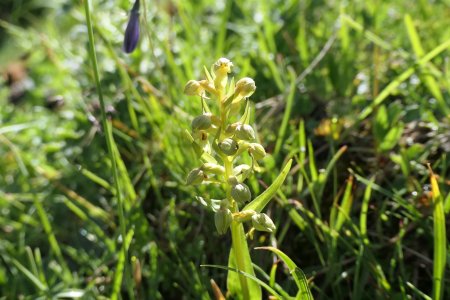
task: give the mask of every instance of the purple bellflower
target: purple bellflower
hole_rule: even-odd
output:
[[[126,28],[123,45],[123,49],[125,53],[132,53],[135,49],[139,40],[140,31],[139,22],[139,12],[140,0],[135,0],[135,2],[131,10],[129,20]]]

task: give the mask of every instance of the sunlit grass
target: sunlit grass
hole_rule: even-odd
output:
[[[123,35],[133,1],[29,1],[21,5],[8,0],[0,5],[0,299],[30,298],[213,299],[213,289],[227,295],[227,272],[239,274],[227,267],[232,238],[215,233],[213,216],[205,212],[194,196],[202,194],[214,198],[220,194],[219,187],[185,186],[186,174],[197,165],[196,153],[185,133],[194,116],[201,114],[201,103],[181,94],[187,79],[204,79],[203,67],[223,56],[232,60],[236,68],[230,76],[254,78],[257,88],[249,108],[259,141],[269,154],[260,164],[264,172],[247,181],[253,195],[262,195],[257,204],[269,213],[278,229],[273,233],[248,232],[250,226],[243,227],[255,275],[240,273],[254,284],[262,285],[263,294],[286,298],[312,293],[316,299],[446,299],[450,293],[448,274],[448,235],[446,218],[450,210],[449,167],[450,20],[445,2],[357,1],[346,3],[298,0],[284,1],[141,1],[141,37],[136,50],[128,56],[122,52]],[[272,183],[284,181],[277,189],[269,188]],[[271,252],[253,249],[266,246]],[[200,268],[208,264],[217,268]]]

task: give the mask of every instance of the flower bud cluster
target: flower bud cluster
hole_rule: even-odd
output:
[[[257,162],[265,157],[266,153],[263,146],[256,142],[257,137],[253,128],[249,123],[249,106],[246,100],[257,90],[254,80],[248,77],[244,77],[233,84],[234,80],[229,80],[229,75],[232,71],[233,63],[225,58],[220,58],[212,67],[210,73],[205,69],[206,80],[189,80],[184,89],[184,95],[200,97],[202,113],[194,118],[191,123],[191,130],[188,134],[194,147],[204,163],[188,173],[186,180],[187,185],[214,184],[221,184],[224,189],[224,199],[220,201],[220,207],[210,207],[215,213],[215,225],[219,234],[225,234],[233,223],[251,222],[252,226],[257,230],[271,232],[275,231],[275,225],[267,215],[250,210],[239,211],[239,209],[252,200],[252,194],[250,188],[244,181],[254,172],[259,170]],[[251,165],[241,162],[247,154],[252,161]],[[212,203],[203,200],[203,204]]]

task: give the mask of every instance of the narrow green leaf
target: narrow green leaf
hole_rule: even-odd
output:
[[[391,150],[391,149],[395,147],[399,140],[403,132],[403,124],[399,123],[390,129],[384,137],[383,137],[379,146],[380,150],[385,151]]]
[[[208,81],[211,82],[213,81],[213,78],[210,73],[206,67],[207,66],[202,67],[204,68],[205,75]]]
[[[311,292],[309,288],[307,279],[305,275],[301,269],[297,267],[297,266],[285,253],[278,249],[273,247],[258,247],[254,249],[268,250],[274,252],[288,267],[295,281],[298,288],[299,288],[299,292],[296,297],[296,299],[313,299]]]
[[[11,261],[16,267],[20,271],[40,290],[43,291],[47,290],[47,288],[36,276],[35,277],[31,271],[30,271],[19,262],[13,258],[11,258]]]
[[[422,66],[450,47],[450,38],[436,47],[431,51],[417,61],[417,63],[407,69],[388,84],[373,101],[369,106],[368,106],[359,114],[358,119],[359,121],[363,120],[369,116],[373,112],[374,108],[378,106],[386,100],[391,93],[399,87],[401,83],[402,83],[415,73],[417,66]]]
[[[342,200],[340,207],[338,208],[337,217],[334,224],[330,222],[331,227],[338,232],[339,232],[342,227],[344,223],[349,217],[352,204],[353,200],[352,192],[353,182],[353,176],[350,175],[350,177],[348,180]]]
[[[284,290],[282,286],[281,286],[275,281],[274,281],[272,286],[270,281],[271,277],[263,269],[257,265],[255,264],[253,264],[255,271],[258,275],[258,276],[262,277],[261,280],[265,281],[269,281],[269,285],[273,288],[281,295],[283,300],[286,299],[292,300],[292,297]],[[278,263],[273,264],[276,265],[278,265]],[[273,267],[271,270],[271,274],[273,269]]]
[[[307,144],[308,146],[308,152],[309,166],[311,177],[311,181],[316,181],[318,177],[318,173],[315,162],[314,151],[313,146],[311,140],[308,140]]]
[[[335,154],[329,162],[325,170],[325,172],[319,174],[319,175],[316,182],[314,182],[314,188],[318,191],[316,196],[320,199],[322,198],[324,188],[328,178],[336,163],[342,155],[346,152],[348,147],[346,146],[342,146]]]
[[[290,79],[290,86],[289,91],[287,96],[285,108],[281,125],[278,132],[277,139],[274,152],[273,153],[274,157],[277,157],[282,146],[284,141],[284,137],[286,133],[288,124],[290,117],[294,101],[294,99],[296,88],[296,76],[293,70],[290,67],[289,71]]]
[[[301,119],[299,125],[298,133],[299,141],[298,139],[299,145],[299,151],[298,162],[301,170],[304,170],[304,166],[306,157],[306,137],[304,121],[305,120]],[[303,187],[304,176],[300,170],[297,185],[297,193],[299,193],[302,191]]]
[[[448,214],[450,211],[450,191],[447,195],[446,200],[445,198],[444,206],[445,214]]]
[[[242,210],[253,210],[260,213],[269,202],[276,193],[281,186],[287,176],[292,164],[292,159],[290,159],[285,166],[281,172],[272,184],[261,194],[243,208]]]
[[[373,132],[375,137],[378,142],[382,141],[386,133],[389,128],[389,123],[387,110],[385,105],[380,105],[378,108],[377,112],[376,112],[373,124]]]
[[[361,205],[360,222],[360,232],[361,236],[363,239],[364,243],[368,243],[369,241],[367,237],[367,216],[369,204],[369,201],[371,197],[372,185],[374,183],[375,177],[374,177],[370,179],[369,183],[366,188],[363,198],[362,207]]]
[[[433,76],[429,72],[425,72],[425,74],[419,74],[420,77],[429,91],[437,101],[442,110],[447,113],[450,113],[450,109],[446,103],[438,84]],[[404,18],[405,25],[407,29],[408,35],[413,48],[415,54],[418,59],[424,56],[425,52],[423,48],[421,43],[420,38],[413,23],[411,16],[407,13]]]
[[[228,267],[238,269],[250,275],[255,276],[246,238],[243,225],[242,223],[233,222],[231,226],[232,242],[233,246],[230,251]],[[227,279],[227,288],[231,294],[240,297],[245,300],[250,299],[261,299],[262,295],[260,286],[253,281],[249,281],[243,276],[229,271]]]
[[[266,283],[256,277],[256,276],[240,270],[235,269],[235,268],[217,265],[200,265],[201,267],[205,267],[216,268],[235,272],[240,274],[252,280],[256,285],[264,287],[270,294],[276,297],[276,299],[283,299],[277,292]],[[256,295],[252,294],[250,299],[262,299],[261,296]]]
[[[433,271],[433,299],[436,300],[443,299],[444,285],[443,281],[445,272],[446,260],[446,251],[447,247],[445,218],[443,201],[440,192],[437,180],[429,165],[430,178],[434,208],[433,210],[434,230],[434,248]]]
[[[296,267],[293,273],[291,271],[291,274],[295,274],[294,278],[295,277],[300,279],[301,286],[295,298],[297,300],[309,300],[309,299],[313,300],[314,299],[310,290],[307,279],[304,273],[300,268]]]
[[[113,290],[111,295],[111,299],[118,299],[122,283],[122,280],[125,267],[128,266],[128,265],[126,261],[129,245],[130,246],[134,234],[134,230],[130,229],[127,234],[123,242],[122,247],[123,250],[119,252],[119,255],[115,271],[114,279],[113,284]]]
[[[49,219],[43,207],[41,202],[37,199],[37,195],[33,198],[33,202],[40,219],[43,227],[48,239],[50,246],[52,250],[63,270],[63,279],[69,283],[72,279],[72,275],[68,266],[63,256],[58,242],[55,236]]]
[[[410,282],[406,282],[406,285],[412,289],[417,295],[421,296],[422,299],[428,300],[432,300],[432,298],[427,295],[420,290]]]

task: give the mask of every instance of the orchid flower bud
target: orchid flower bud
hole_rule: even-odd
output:
[[[259,213],[252,216],[252,224],[255,229],[260,231],[273,232],[276,228],[276,227],[273,222],[268,215],[267,215],[263,213]]]
[[[234,140],[230,138],[226,138],[221,142],[219,143],[219,147],[222,151],[225,154],[229,156],[234,155],[237,151],[239,148],[239,147],[235,140]]]
[[[238,222],[243,222],[250,221],[253,215],[254,215],[257,213],[253,210],[245,210],[234,214],[233,216],[235,221]]]
[[[239,184],[233,185],[231,191],[231,195],[235,201],[236,200],[239,204],[245,203],[251,200],[251,194],[250,190],[246,184],[242,183],[237,183]]]
[[[226,128],[225,132],[228,134],[234,134],[236,130],[236,129],[240,124],[238,121],[237,123],[229,124]]]
[[[189,173],[186,180],[186,184],[189,185],[197,185],[202,183],[204,179],[206,179],[207,178],[203,171],[199,168],[195,168]]]
[[[246,124],[242,124],[236,127],[235,137],[240,140],[246,140],[250,141],[255,139],[255,134],[253,129],[250,125]]]
[[[255,91],[256,87],[255,83],[253,79],[248,77],[244,77],[237,82],[235,86],[235,95],[244,98],[251,96]]]
[[[234,176],[229,176],[229,178],[227,180],[228,184],[230,184],[232,186],[236,185],[240,182],[236,179],[238,178]]]
[[[245,164],[243,164],[236,166],[233,170],[233,174],[236,176],[244,173],[249,171],[251,168],[251,167]]]
[[[264,158],[266,156],[266,152],[263,146],[257,143],[251,143],[248,152],[253,155],[253,157],[257,160]]]
[[[206,130],[210,128],[211,126],[211,114],[207,113],[202,115],[195,117],[191,123],[192,131],[202,130]]]
[[[193,80],[189,80],[185,86],[184,90],[184,94],[188,95],[189,96],[202,96],[204,92],[204,90],[199,81]]]
[[[210,93],[214,95],[217,95],[217,91],[213,85],[207,80],[202,80],[198,82],[202,87],[205,90]]]
[[[213,66],[214,71],[216,76],[222,76],[226,75],[231,72],[231,68],[233,67],[233,64],[229,59],[225,58],[219,58],[219,59]]]
[[[222,235],[226,233],[233,219],[233,218],[232,214],[230,210],[226,208],[221,208],[216,212],[214,217],[215,221],[215,225],[218,232],[218,233]]]
[[[201,168],[204,172],[211,173],[217,175],[223,175],[225,172],[225,168],[222,166],[212,163],[204,163]]]
[[[216,90],[221,91],[223,91],[227,83],[228,77],[228,73],[230,73],[233,66],[232,62],[226,58],[220,58],[213,66],[214,72],[216,77],[214,81],[214,85]]]
[[[129,20],[125,32],[123,45],[123,49],[125,53],[132,53],[135,49],[139,40],[140,31],[139,20],[139,12],[140,0],[136,0],[131,10]]]

